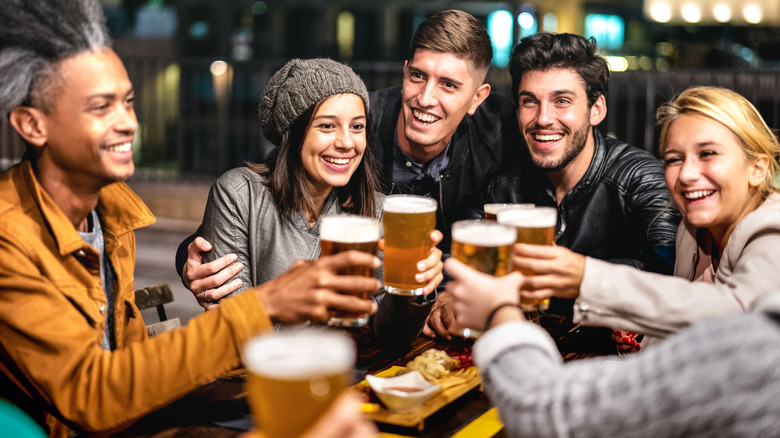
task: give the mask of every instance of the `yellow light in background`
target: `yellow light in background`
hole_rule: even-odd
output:
[[[650,15],[652,19],[658,22],[665,23],[671,20],[671,9],[668,3],[662,2],[657,2],[652,5],[650,11]]]
[[[713,15],[716,21],[722,23],[726,23],[731,20],[731,16],[732,12],[730,6],[723,4],[718,4],[713,9]]]
[[[626,58],[619,56],[607,56],[606,58],[610,71],[614,71],[621,72],[628,70],[628,61]]]
[[[339,54],[342,59],[351,59],[353,54],[355,33],[355,23],[354,14],[348,11],[344,11],[339,14],[337,20],[337,38],[339,50]]]
[[[212,63],[210,67],[210,71],[213,76],[218,77],[226,73],[228,69],[228,65],[225,61],[217,60]]]
[[[698,23],[701,19],[702,14],[700,9],[697,5],[693,4],[687,4],[682,7],[681,13],[682,17],[686,22],[693,23]]]
[[[643,56],[639,58],[639,67],[644,70],[651,70],[653,67],[653,62],[651,58],[647,56]]]
[[[752,24],[756,24],[760,22],[762,18],[762,13],[760,8],[754,5],[749,5],[744,8],[743,12],[743,16],[747,22]]]

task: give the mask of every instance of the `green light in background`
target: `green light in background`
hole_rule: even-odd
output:
[[[261,1],[257,1],[252,4],[251,8],[251,12],[255,15],[260,15],[264,14],[267,10],[267,5],[265,2]]]

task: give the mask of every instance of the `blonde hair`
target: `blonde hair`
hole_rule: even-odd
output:
[[[769,159],[768,169],[763,181],[759,184],[758,189],[765,199],[769,194],[779,191],[775,179],[780,171],[778,160],[780,156],[780,144],[776,135],[753,105],[741,95],[729,89],[707,86],[695,86],[687,89],[671,101],[664,104],[657,110],[657,122],[660,126],[659,151],[663,157],[667,146],[669,126],[682,115],[696,115],[708,118],[721,124],[727,128],[736,136],[747,158],[752,161],[764,156]]]

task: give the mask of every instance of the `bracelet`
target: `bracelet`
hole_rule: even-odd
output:
[[[504,303],[500,304],[493,308],[488,315],[486,321],[484,329],[485,332],[489,330],[491,326],[492,321],[497,312],[501,309],[509,306],[514,307],[520,309],[519,305],[509,302]]]

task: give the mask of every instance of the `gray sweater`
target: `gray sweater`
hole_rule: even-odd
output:
[[[272,195],[263,182],[263,177],[246,167],[230,169],[212,185],[207,203],[201,228],[202,236],[213,245],[213,250],[206,254],[208,262],[228,253],[235,253],[244,267],[235,277],[242,279],[242,285],[234,294],[273,279],[285,271],[298,259],[313,260],[320,256],[319,231],[320,219],[311,227],[302,211],[291,217],[284,216],[277,208]],[[375,335],[397,342],[406,342],[420,334],[434,298],[414,300],[387,294],[382,289],[373,294],[373,298],[379,305],[379,312],[371,319]],[[343,213],[334,190],[328,198],[322,216]],[[384,195],[377,193],[377,217],[381,216],[381,207]],[[382,269],[378,268],[374,275],[382,281]]]
[[[563,364],[554,343],[544,330],[528,322],[507,323],[490,330],[475,345],[474,355],[490,399],[497,405],[508,435],[514,437],[765,437],[780,436],[780,324],[766,312],[780,313],[780,292],[764,299],[763,310],[745,314],[737,313],[721,319],[699,323],[670,337],[652,349],[620,359],[598,358]]]

